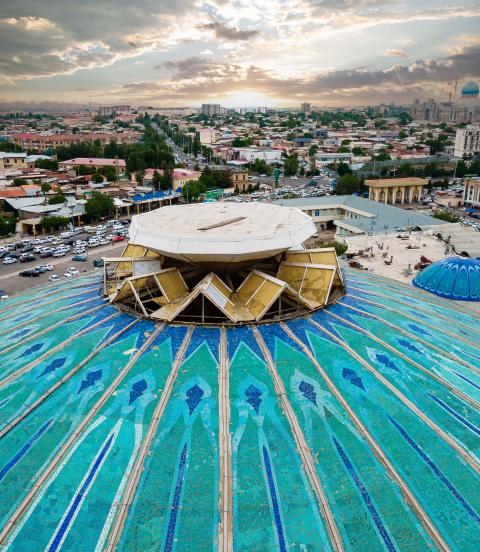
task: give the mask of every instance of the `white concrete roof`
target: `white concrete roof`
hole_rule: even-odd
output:
[[[167,256],[194,262],[227,262],[232,263],[260,259],[273,256],[303,242],[316,232],[316,228],[310,217],[298,209],[259,203],[227,203],[219,202],[188,205],[182,205],[163,207],[154,211],[134,216],[130,228],[130,241],[157,251]]]

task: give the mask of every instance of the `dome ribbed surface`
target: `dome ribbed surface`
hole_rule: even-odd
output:
[[[229,327],[157,324],[119,311],[100,297],[101,279],[97,273],[37,288],[0,303],[0,541],[2,550],[21,551],[217,551],[302,551],[349,550],[366,552],[444,550],[475,551],[480,541],[479,451],[480,447],[480,321],[470,310],[409,286],[357,271],[345,270],[346,294],[334,305],[285,322]]]
[[[419,273],[413,280],[413,285],[438,296],[453,300],[470,301],[480,301],[480,261],[475,259],[452,257],[431,264]]]

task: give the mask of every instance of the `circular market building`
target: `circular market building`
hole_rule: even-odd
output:
[[[2,550],[95,551],[283,551],[476,550],[480,541],[479,445],[480,427],[480,322],[475,311],[414,287],[363,272],[339,268],[334,249],[305,249],[302,245],[316,230],[300,211],[267,205],[232,205],[216,204],[164,208],[133,218],[129,241],[120,257],[105,259],[104,270],[33,289],[0,304],[1,363],[0,372],[0,542]]]

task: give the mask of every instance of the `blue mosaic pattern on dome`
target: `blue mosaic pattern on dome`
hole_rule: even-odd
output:
[[[382,550],[436,550],[436,542],[417,509],[405,500],[398,478],[430,519],[431,526],[452,551],[475,552],[480,538],[480,384],[480,319],[471,311],[432,294],[367,273],[345,270],[346,293],[333,307],[283,322],[237,327],[163,326],[119,312],[99,298],[99,275],[88,275],[32,290],[0,304],[0,453],[0,494],[0,526],[6,530],[0,546],[12,550],[107,550],[115,534],[117,551],[146,550],[219,550],[221,540],[228,549],[248,552],[252,550],[334,550],[333,529],[344,550],[375,552]],[[446,279],[429,281],[440,293],[477,293],[472,260],[461,260]],[[225,335],[227,355],[219,344]],[[28,494],[38,481],[38,493]],[[332,514],[327,520],[322,507]]]

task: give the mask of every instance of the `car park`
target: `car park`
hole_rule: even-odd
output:
[[[78,254],[72,257],[72,261],[79,262],[86,262],[87,260],[87,256]]]
[[[40,272],[38,270],[34,269],[26,269],[28,270],[21,271],[19,274],[19,276],[24,277],[36,277],[40,276]]]

